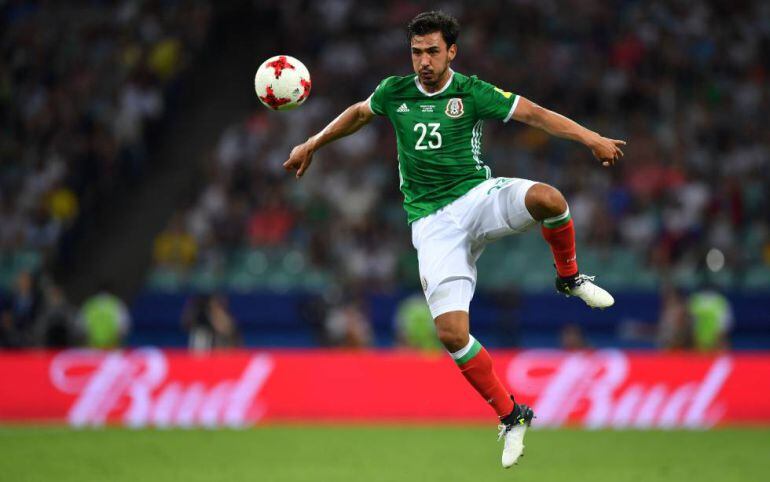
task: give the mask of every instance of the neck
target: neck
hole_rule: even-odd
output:
[[[431,93],[437,92],[442,89],[446,85],[449,80],[451,76],[452,70],[449,68],[447,68],[438,82],[431,86],[426,85],[420,81],[420,83],[426,92]]]

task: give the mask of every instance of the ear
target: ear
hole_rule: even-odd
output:
[[[448,49],[448,60],[451,61],[454,59],[457,53],[457,44],[452,44]]]

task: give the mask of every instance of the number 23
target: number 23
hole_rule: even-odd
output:
[[[442,144],[442,137],[438,130],[441,124],[437,123],[428,123],[427,126],[423,123],[416,123],[413,130],[415,132],[420,132],[420,136],[415,145],[415,150],[439,149]],[[423,143],[430,127],[430,132],[427,145]]]

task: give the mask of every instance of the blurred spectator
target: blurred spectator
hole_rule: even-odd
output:
[[[269,196],[263,206],[253,211],[248,221],[248,230],[249,242],[253,245],[281,245],[286,242],[294,223],[294,215],[278,196]]]
[[[0,347],[61,347],[74,346],[80,342],[75,310],[67,301],[61,288],[54,283],[45,271],[23,271],[17,275],[13,290],[8,297],[0,296]]]
[[[63,185],[59,185],[51,190],[48,197],[48,207],[51,218],[57,223],[65,227],[69,227],[74,221],[78,214],[78,199],[72,190]]]
[[[198,247],[196,239],[186,230],[183,217],[180,213],[171,218],[167,228],[155,238],[153,252],[155,263],[159,266],[169,269],[181,272],[185,272],[196,260],[198,252]]]
[[[692,348],[693,344],[691,319],[688,312],[686,296],[680,289],[672,286],[665,286],[661,291],[661,310],[658,322],[657,339],[658,346],[665,349],[672,350],[680,350]]]
[[[433,319],[423,293],[417,293],[403,299],[398,305],[395,317],[396,338],[399,346],[432,352],[444,349],[437,337]]]
[[[8,335],[21,346],[33,344],[33,331],[36,321],[44,308],[44,298],[42,278],[42,274],[23,271],[17,277],[11,299],[10,313],[11,317]]]
[[[332,343],[327,338],[327,333],[325,325],[326,318],[329,306],[324,296],[317,294],[312,294],[301,299],[298,304],[297,309],[300,319],[309,326],[313,333],[317,345],[322,346],[328,346]]]
[[[23,245],[25,232],[25,227],[26,221],[21,212],[16,206],[13,197],[9,195],[4,196],[2,191],[0,191],[0,226],[3,226],[0,230],[0,253],[7,252],[11,252],[19,248]]]
[[[205,352],[213,349],[235,347],[241,344],[240,335],[236,324],[227,307],[227,299],[220,295],[199,295],[189,299],[185,306],[182,318],[182,324],[189,335],[188,348],[193,351]]]
[[[733,316],[731,304],[727,298],[712,288],[706,288],[691,295],[688,301],[688,307],[692,322],[694,345],[698,351],[708,351],[725,350],[729,348],[728,334],[733,324]]]
[[[583,350],[589,348],[589,346],[585,339],[582,329],[578,323],[568,323],[563,326],[560,333],[560,343],[562,348],[566,350]]]
[[[68,302],[62,288],[50,282],[45,288],[45,305],[35,324],[34,331],[34,345],[47,348],[63,348],[79,345],[82,337],[77,321],[77,313],[74,307]]]
[[[110,349],[120,347],[129,330],[131,323],[129,312],[124,302],[119,298],[111,293],[107,286],[103,286],[98,293],[86,299],[81,308],[79,315],[79,321],[81,328],[84,333],[86,345],[91,348]]]
[[[330,342],[332,346],[348,348],[363,348],[371,346],[373,342],[373,336],[371,323],[363,309],[360,301],[353,300],[344,302],[331,308],[328,313],[325,322],[325,327],[327,334],[327,338]]]
[[[0,291],[0,348],[16,348],[21,346],[21,340],[14,324],[12,305],[11,300]]]

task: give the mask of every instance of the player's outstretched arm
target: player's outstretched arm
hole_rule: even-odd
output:
[[[287,171],[296,170],[296,178],[301,177],[311,164],[314,152],[323,146],[337,139],[352,134],[371,121],[374,114],[370,108],[367,101],[362,101],[350,106],[331,122],[321,131],[313,136],[303,143],[293,148],[288,159],[283,165]]]
[[[517,120],[544,130],[552,135],[580,142],[588,147],[596,158],[605,166],[612,166],[623,154],[620,146],[626,145],[625,141],[607,138],[582,126],[574,121],[566,117],[542,107],[521,96],[512,117]]]

